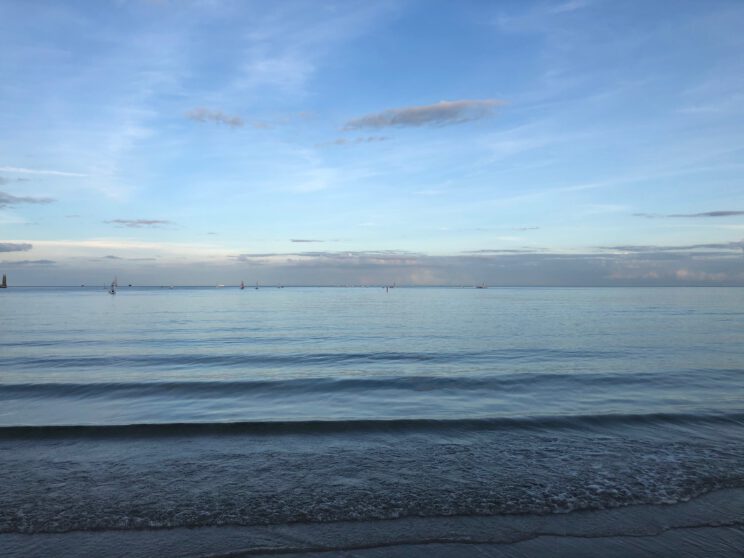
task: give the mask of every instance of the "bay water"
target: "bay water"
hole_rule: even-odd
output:
[[[744,290],[735,288],[287,288],[122,288],[114,297],[101,288],[10,288],[0,294],[0,460],[5,481],[0,486],[0,533],[25,533],[318,523],[402,518],[542,514],[681,503],[718,490],[744,487]]]

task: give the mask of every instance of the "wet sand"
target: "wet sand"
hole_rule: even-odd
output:
[[[50,556],[146,557],[155,556],[166,558],[189,556],[235,557],[244,556],[350,557],[418,557],[473,556],[534,558],[546,556],[579,558],[584,557],[739,557],[744,556],[744,489],[726,489],[705,495],[688,502],[673,505],[637,506],[595,511],[580,511],[566,514],[480,517],[418,518],[378,521],[278,525],[262,527],[220,527],[78,532],[55,534],[0,534],[0,554],[7,557]]]

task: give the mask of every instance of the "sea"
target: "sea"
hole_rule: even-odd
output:
[[[727,527],[742,535],[744,474],[744,288],[331,288],[121,287],[113,297],[103,288],[9,288],[0,292],[0,544],[6,555],[44,555],[44,544],[93,544],[98,556],[135,555],[136,541],[179,536],[175,554],[206,555],[215,548],[193,546],[195,532],[224,546],[228,533],[247,533],[238,549],[221,547],[213,555],[247,555],[377,548],[382,545],[406,544],[413,557],[416,545],[519,542],[513,533],[614,537],[643,534],[650,524],[640,510],[654,509],[663,514],[723,494],[735,518],[716,517],[721,503],[694,512],[694,529]],[[325,538],[320,542],[296,534],[311,527]],[[679,527],[671,518],[651,535]],[[563,531],[544,527],[561,520]],[[134,541],[125,553],[120,541]]]

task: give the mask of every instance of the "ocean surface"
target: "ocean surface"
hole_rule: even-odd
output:
[[[718,490],[744,488],[744,288],[392,288],[179,288],[123,288],[113,297],[101,288],[10,288],[0,293],[0,534],[317,523],[389,519],[564,514],[569,512],[681,503]]]

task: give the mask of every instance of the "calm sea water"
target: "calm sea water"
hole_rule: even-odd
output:
[[[542,514],[642,504],[672,504],[724,487],[744,487],[744,290],[732,288],[459,289],[449,288],[363,288],[161,289],[123,288],[113,297],[101,289],[12,288],[0,293],[0,458],[5,479],[0,488],[0,532],[41,532],[213,525],[243,525],[449,515]]]

